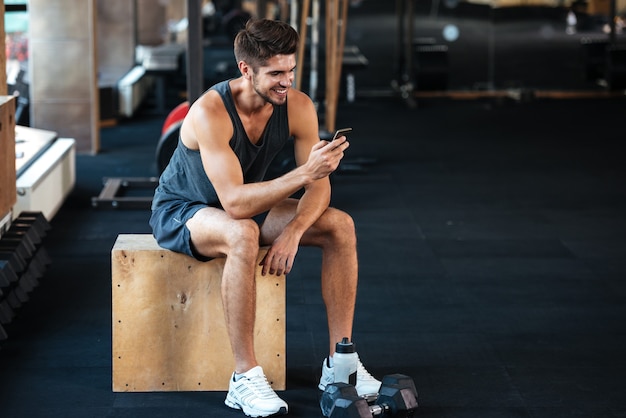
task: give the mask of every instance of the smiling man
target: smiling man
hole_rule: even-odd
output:
[[[351,338],[358,276],[356,237],[353,220],[347,213],[329,206],[331,191],[329,176],[338,166],[349,144],[344,136],[331,142],[320,141],[316,109],[307,95],[291,88],[294,78],[298,34],[291,26],[278,20],[250,20],[235,38],[234,50],[241,76],[215,85],[193,103],[181,127],[178,145],[155,191],[150,222],[154,235],[161,246],[203,260],[219,257],[226,257],[222,280],[222,299],[235,366],[225,404],[253,417],[287,413],[289,407],[272,389],[255,357],[253,335],[255,316],[255,268],[260,245],[271,247],[262,262],[262,274],[281,275],[291,271],[299,246],[314,246],[322,249],[321,285],[329,326],[329,357],[324,359],[319,387],[322,391],[334,378],[332,355],[336,343],[344,337]],[[297,168],[275,179],[263,180],[269,165],[292,136]],[[356,386],[360,394],[376,393],[381,383],[372,377],[359,361]],[[298,200],[290,197],[302,188],[304,192]]]

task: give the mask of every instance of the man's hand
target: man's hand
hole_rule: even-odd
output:
[[[296,226],[301,222],[295,222],[296,217],[277,237],[272,243],[270,248],[259,264],[262,268],[261,275],[269,274],[278,276],[289,273],[292,269],[303,233],[310,225],[304,228]],[[307,176],[315,181],[326,178],[337,169],[346,149],[349,147],[349,143],[344,135],[332,141],[317,141],[311,148],[306,162],[296,170],[306,170]],[[325,204],[314,203],[315,207],[320,206],[319,212],[316,208],[314,218],[316,219],[327,206],[327,197],[325,191],[321,196],[318,192],[313,199],[306,194],[312,192],[308,189],[300,200],[300,204],[306,201],[305,207],[310,207],[306,210],[298,211],[299,214],[310,212],[311,202],[324,200]]]
[[[311,172],[313,179],[317,180],[328,176],[335,171],[344,155],[344,151],[349,147],[349,143],[346,137],[343,136],[330,142],[326,141],[320,141],[312,147],[308,160],[305,165]]]
[[[287,274],[291,271],[299,246],[299,240],[293,234],[289,234],[283,231],[272,244],[267,253],[259,265],[263,266],[261,274],[264,276],[269,272],[269,274],[279,276],[283,274]]]

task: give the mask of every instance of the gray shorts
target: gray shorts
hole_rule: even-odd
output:
[[[151,216],[149,222],[156,240],[159,245],[163,248],[188,255],[201,261],[207,261],[211,259],[201,255],[195,249],[191,241],[189,229],[186,226],[186,222],[195,215],[197,211],[208,206],[205,204],[182,201],[173,201],[168,204],[152,210]],[[252,218],[257,224],[262,225],[266,217],[268,212],[264,212]]]

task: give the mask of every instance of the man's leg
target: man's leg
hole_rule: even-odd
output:
[[[245,414],[252,417],[265,416],[282,413],[287,413],[288,405],[276,395],[267,381],[262,369],[257,362],[254,350],[254,330],[256,307],[256,282],[255,278],[256,264],[259,248],[259,227],[253,220],[233,220],[221,210],[213,208],[200,209],[187,223],[195,250],[206,257],[226,257],[222,278],[221,291],[227,329],[235,361],[235,372],[229,383],[229,389],[225,402],[231,408],[242,409]]]
[[[347,337],[351,340],[358,281],[358,264],[355,227],[352,218],[346,213],[334,208],[328,208],[304,235],[301,240],[301,245],[319,247],[322,251],[322,264],[321,279],[322,295],[326,308],[329,333],[329,358],[334,354],[336,343]],[[292,218],[296,209],[297,201],[290,199],[271,210],[261,228],[261,242],[269,245]],[[378,393],[380,382],[372,377],[359,361],[357,373],[357,389],[360,394]],[[329,363],[325,361],[320,389],[334,380],[334,370]]]
[[[356,246],[356,238],[353,220],[346,213],[335,209],[329,208],[309,232],[303,236],[302,245],[318,245],[322,251],[321,281],[322,295],[326,307],[329,333],[329,356],[334,353],[336,342],[341,341],[344,336],[351,339],[352,333],[358,281],[358,264]]]
[[[242,373],[258,365],[254,352],[253,334],[255,318],[256,298],[256,288],[255,275],[256,263],[259,247],[259,230],[257,224],[251,220],[234,220],[226,215],[224,211],[214,208],[205,208],[197,212],[187,223],[195,250],[200,254],[207,257],[226,257],[221,286],[222,299],[227,328],[235,360],[235,369],[236,373]]]
[[[354,224],[350,216],[339,210],[329,207],[303,236],[301,240],[301,246],[314,246],[322,249],[322,273],[321,282],[323,299],[325,303],[327,312],[330,342],[330,356],[334,351],[335,343],[345,337],[351,338],[354,314],[358,276],[358,265],[356,249],[356,238]],[[298,200],[289,199],[271,210],[261,228],[261,242],[265,245],[270,245],[294,216]]]

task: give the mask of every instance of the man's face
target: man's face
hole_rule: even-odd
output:
[[[256,72],[252,72],[252,82],[254,90],[266,101],[274,105],[283,105],[286,101],[287,93],[293,82],[294,78],[296,60],[295,55],[277,55],[269,59],[265,66],[259,67]]]

